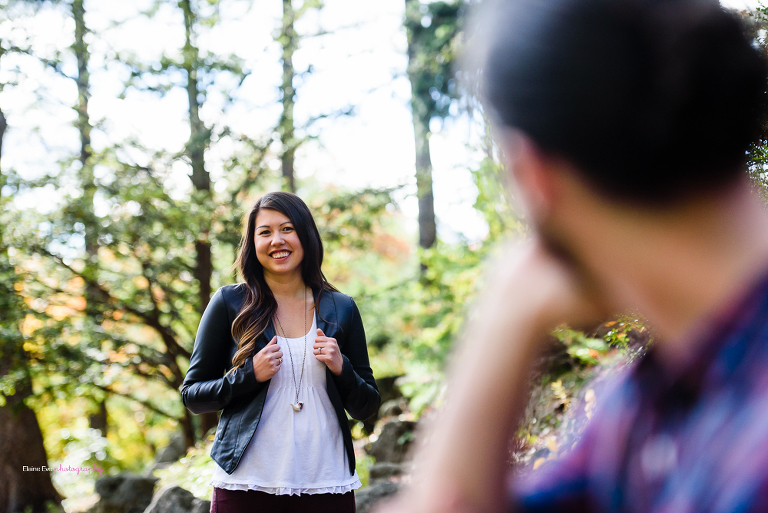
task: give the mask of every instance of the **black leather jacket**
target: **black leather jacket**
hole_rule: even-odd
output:
[[[211,452],[211,458],[229,474],[235,470],[258,426],[270,381],[260,383],[255,379],[252,358],[246,359],[246,364],[228,375],[237,346],[231,334],[232,323],[239,312],[244,298],[244,284],[224,286],[215,293],[204,313],[199,326],[189,367],[181,391],[183,402],[190,411],[197,414],[222,410]],[[342,375],[336,376],[326,369],[327,392],[339,422],[351,475],[356,467],[351,434],[345,411],[352,417],[359,420],[367,419],[379,409],[380,396],[370,367],[363,324],[357,307],[351,297],[335,291],[323,291],[318,305],[315,291],[317,327],[328,336],[336,339],[343,357]],[[261,350],[276,333],[271,323],[256,343],[256,351]]]

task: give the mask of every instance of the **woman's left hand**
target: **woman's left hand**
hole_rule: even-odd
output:
[[[343,364],[343,359],[339,348],[336,339],[325,336],[321,329],[317,329],[317,335],[313,347],[313,351],[317,360],[325,363],[332,373],[337,376],[341,375]]]

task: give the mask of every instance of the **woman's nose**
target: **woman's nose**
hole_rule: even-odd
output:
[[[277,232],[274,233],[271,243],[273,245],[278,245],[282,244],[284,240],[281,233]]]

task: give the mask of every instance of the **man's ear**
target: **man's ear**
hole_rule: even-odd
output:
[[[522,203],[523,208],[528,217],[537,224],[544,222],[550,215],[555,201],[557,186],[555,173],[551,161],[531,139],[519,131],[508,131],[503,134],[501,144],[507,169],[511,176],[511,181]]]

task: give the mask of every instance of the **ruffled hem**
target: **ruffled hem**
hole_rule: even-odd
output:
[[[343,494],[361,487],[362,485],[358,478],[355,481],[347,485],[324,487],[274,487],[262,486],[254,484],[232,483],[228,483],[214,480],[210,483],[215,487],[230,490],[241,490],[245,491],[252,490],[278,495],[300,495],[304,494],[308,495],[317,494]]]

